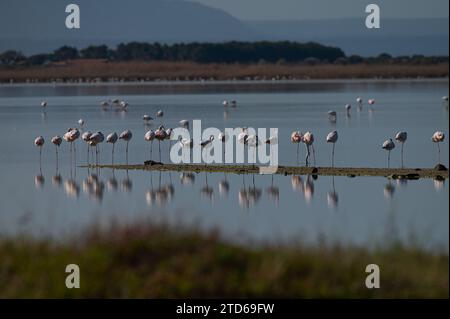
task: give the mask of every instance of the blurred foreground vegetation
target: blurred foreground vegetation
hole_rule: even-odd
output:
[[[379,297],[383,298],[398,297],[435,297],[448,298],[449,262],[448,253],[431,254],[417,249],[393,245],[389,248],[370,251],[360,248],[321,245],[312,247],[298,243],[287,245],[253,246],[245,247],[227,243],[216,233],[202,234],[196,231],[163,226],[154,226],[144,223],[130,226],[110,227],[106,230],[91,229],[78,238],[63,242],[22,238],[0,238],[0,298],[45,298],[76,297],[99,298],[252,297],[288,297],[299,298],[322,297],[356,298]],[[372,263],[379,264],[381,271],[381,288],[369,290],[365,286],[365,266]],[[72,263],[80,265],[81,274],[81,289],[67,289],[65,285],[65,266]]]

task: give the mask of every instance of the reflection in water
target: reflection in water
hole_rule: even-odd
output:
[[[391,181],[389,181],[384,187],[384,197],[389,200],[392,199],[393,196],[395,191],[395,186],[393,185]]]
[[[275,202],[276,206],[277,207],[278,207],[279,201],[279,187],[274,185],[273,180],[274,177],[272,173],[271,180],[271,184],[267,189],[266,191],[268,195],[269,199],[273,200]]]
[[[245,186],[245,179],[243,174],[243,186],[240,190],[238,194],[239,205],[243,208],[248,208],[254,205],[258,202],[261,197],[262,193],[261,189],[257,188],[255,184],[255,176],[256,175],[252,174],[252,185],[247,188]]]
[[[80,188],[74,179],[68,179],[64,181],[64,190],[67,196],[71,198],[76,198],[78,197],[80,192]]]
[[[220,195],[224,196],[228,194],[229,190],[229,182],[227,180],[227,176],[225,172],[224,174],[224,178],[223,180],[219,182],[219,191]]]
[[[100,202],[102,201],[104,192],[104,184],[99,178],[97,174],[90,174],[83,182],[82,184],[83,192],[87,194],[88,194],[89,198],[92,198]]]
[[[338,204],[338,195],[335,189],[335,179],[333,175],[332,178],[332,191],[328,192],[327,195],[327,202],[329,207],[332,208],[337,208]]]
[[[130,178],[129,177],[128,170],[126,170],[126,178],[121,182],[122,190],[125,192],[130,192],[132,189],[132,182]]]
[[[159,184],[157,189],[155,191],[153,184],[153,172],[150,172],[150,189],[146,191],[145,195],[147,204],[148,206],[152,206],[156,203],[158,206],[162,206],[168,202],[173,200],[175,189],[172,183],[170,172],[169,177],[170,182],[166,185],[162,185],[162,173],[160,170],[159,175]]]
[[[180,176],[180,181],[182,185],[193,185],[195,181],[195,174],[188,172],[183,172]]]
[[[52,185],[56,187],[60,187],[62,184],[62,178],[60,174],[57,174],[52,177]]]
[[[107,181],[107,189],[110,191],[117,191],[118,187],[118,182],[116,178],[115,177],[115,171],[116,170],[112,169],[112,175]]]
[[[306,180],[304,184],[304,197],[307,203],[309,204],[311,201],[313,197],[314,193],[314,186],[311,175],[308,175]]]
[[[205,184],[201,189],[201,193],[203,196],[211,201],[213,200],[213,188],[208,185],[208,174],[209,173],[205,172]]]
[[[303,181],[301,177],[302,176],[297,175],[293,175],[291,178],[292,189],[301,193],[303,193]]]
[[[438,177],[433,180],[435,190],[437,191],[441,191],[444,187],[445,185],[445,179],[441,177]]]
[[[43,175],[42,174],[41,172],[40,174],[35,176],[35,186],[37,190],[42,189],[45,183],[45,179]]]

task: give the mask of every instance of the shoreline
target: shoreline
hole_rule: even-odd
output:
[[[345,176],[349,177],[366,176],[373,176],[384,177],[396,180],[413,180],[429,178],[433,179],[442,180],[448,179],[448,170],[439,170],[432,168],[365,168],[343,167],[316,167],[294,166],[279,166],[275,174],[284,175],[306,175],[329,176]],[[217,172],[239,174],[259,174],[259,167],[250,165],[215,165],[193,164],[157,164],[153,165],[139,164],[102,164],[98,165],[80,165],[79,168],[107,168],[123,170],[137,170],[162,171],[195,172],[195,173],[206,172]]]
[[[100,60],[79,59],[77,60],[69,60],[61,64],[52,64],[44,66],[32,66],[0,67],[0,83],[6,84],[13,83],[80,83],[107,83],[111,82],[118,83],[134,82],[141,83],[176,83],[183,82],[216,83],[220,81],[234,83],[238,81],[250,81],[268,83],[284,81],[339,80],[346,79],[350,80],[381,79],[432,79],[449,77],[449,64],[445,62],[432,64],[373,63],[343,64],[334,64],[270,63],[259,63],[241,64],[178,62],[162,61],[141,61],[111,62]]]
[[[417,76],[413,78],[349,78],[309,79],[274,80],[207,80],[203,81],[199,80],[183,80],[177,81],[173,80],[161,81],[102,81],[80,82],[0,82],[0,87],[4,88],[7,87],[72,87],[95,86],[183,86],[211,86],[218,85],[222,86],[243,85],[274,85],[297,84],[331,84],[335,83],[350,84],[358,84],[365,83],[369,84],[386,83],[445,83],[450,81],[450,77],[422,78]]]

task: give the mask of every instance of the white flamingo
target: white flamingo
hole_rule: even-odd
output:
[[[363,99],[361,97],[357,97],[356,100],[356,101],[358,104],[358,110],[361,111],[363,106]]]
[[[439,131],[436,131],[432,136],[432,142],[436,143],[438,148],[438,162],[440,165],[440,148],[439,143],[443,142],[445,140],[445,136],[443,132]]]
[[[214,139],[214,137],[212,134],[209,139],[206,140],[201,142],[200,145],[203,148],[201,149],[206,148],[207,148],[211,146]],[[207,164],[205,160],[205,162],[205,167]],[[206,154],[207,156],[207,153]]]
[[[332,131],[327,135],[326,140],[327,143],[331,143],[333,144],[332,149],[332,167],[334,167],[334,159],[335,147],[335,143],[336,143],[338,139],[338,135],[337,131]]]
[[[39,136],[35,138],[34,143],[38,148],[39,146],[39,150],[40,162],[41,163],[42,152],[42,148],[45,142],[44,138],[41,136]]]
[[[142,116],[144,122],[147,123],[151,121],[152,120],[154,119],[149,115],[148,114],[144,114],[143,117]]]
[[[223,150],[223,154],[225,158],[225,144],[228,140],[228,134],[227,134],[224,132],[220,132],[218,136],[218,140],[222,142]]]
[[[247,140],[246,142],[249,148],[253,148],[253,153],[254,156],[253,161],[253,166],[255,166],[256,160],[256,150],[259,144],[259,140],[258,135],[252,135],[254,134],[247,136]]]
[[[166,135],[167,135],[166,131],[163,125],[160,125],[158,129],[155,132],[155,137],[158,141],[159,153],[159,160],[161,163],[161,141],[163,141],[166,139]]]
[[[87,162],[89,165],[89,140],[92,134],[93,133],[89,131],[85,131],[81,136],[82,140],[86,142],[87,146]]]
[[[351,104],[346,104],[345,107],[347,114],[348,117],[350,114],[351,108],[352,108]]]
[[[55,146],[56,154],[57,166],[58,168],[58,149],[60,146],[62,142],[62,138],[59,135],[55,135],[57,136],[52,137],[51,141]]]
[[[382,148],[388,151],[388,169],[390,166],[390,155],[391,151],[395,148],[395,144],[392,139],[393,138],[389,138],[389,140],[384,141],[382,145]]]
[[[162,110],[158,110],[156,114],[156,117],[163,117],[164,113]]]
[[[85,123],[83,119],[80,118],[78,121],[78,124],[81,126],[79,127],[83,127],[84,123]]]
[[[337,115],[336,111],[331,110],[327,112],[329,117],[329,120],[334,123],[337,121]]]
[[[92,134],[89,139],[89,145],[96,148],[96,162],[98,165],[99,161],[99,155],[100,151],[99,148],[99,144],[103,142],[104,140],[104,136],[102,132],[98,131],[98,132]]]
[[[316,160],[315,157],[315,151],[313,143],[314,143],[314,136],[311,132],[307,131],[303,136],[303,140],[302,141],[306,146],[307,150],[306,163],[307,167],[309,163],[310,151],[310,147],[312,148],[314,161],[314,164]]]
[[[41,103],[41,107],[46,107],[48,105],[47,101],[42,101]]]
[[[128,149],[129,143],[132,138],[132,132],[128,129],[124,131],[119,135],[119,139],[121,139],[125,141],[126,143],[126,161],[128,164]]]
[[[153,142],[155,138],[155,132],[152,130],[150,130],[146,132],[144,136],[144,140],[151,143],[150,150],[150,161],[152,158],[152,156]]]
[[[116,132],[114,132],[109,134],[108,134],[106,138],[106,142],[112,144],[112,164],[114,164],[114,155],[115,143],[117,142],[118,138],[118,136]]]
[[[299,161],[299,145],[302,140],[303,134],[299,131],[293,131],[290,138],[292,143],[297,144],[297,165]]]
[[[74,152],[76,152],[76,148],[74,142],[80,137],[80,133],[78,129],[76,128],[69,128],[67,132],[63,135],[63,139],[67,142],[70,143],[70,152],[72,152],[72,148]]]
[[[395,136],[395,140],[400,143],[401,143],[401,161],[402,169],[404,166],[404,156],[403,158],[404,143],[406,142],[407,138],[407,132],[403,131],[399,131]]]

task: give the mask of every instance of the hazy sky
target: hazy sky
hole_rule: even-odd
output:
[[[219,8],[224,10],[238,18],[256,20],[262,19],[266,20],[293,19],[318,19],[352,17],[358,17],[365,14],[364,10],[366,6],[371,3],[375,3],[380,6],[382,17],[400,18],[423,17],[448,17],[449,7],[449,0],[340,0],[190,0],[192,1],[202,3],[209,6]]]

